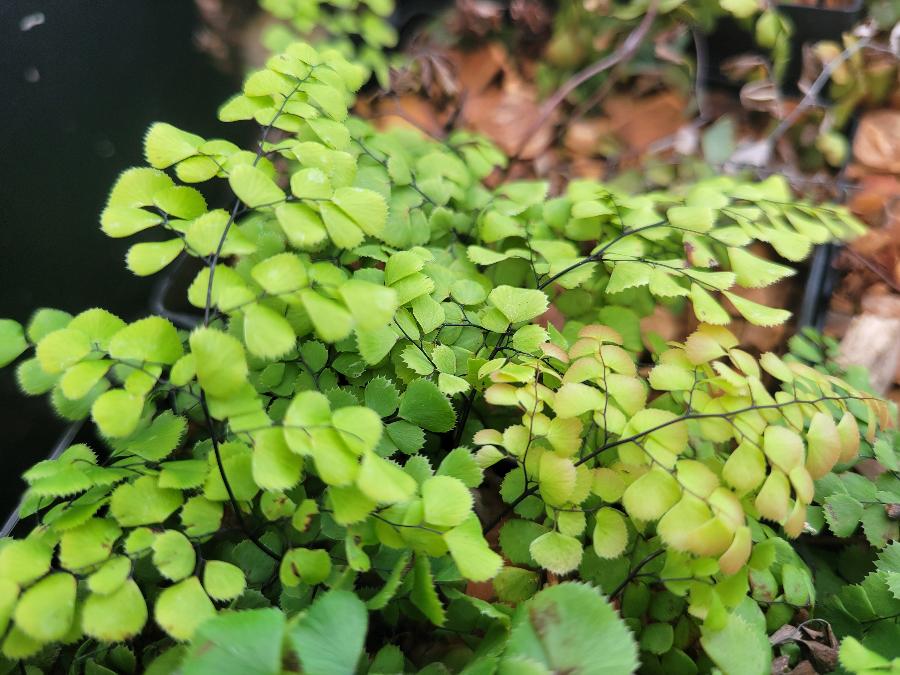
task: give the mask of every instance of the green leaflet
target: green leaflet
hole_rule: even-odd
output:
[[[60,639],[68,633],[74,618],[75,606],[76,580],[72,575],[61,573],[54,573],[42,579],[23,593],[16,606],[13,616],[17,626],[29,636],[40,642],[47,642]]]
[[[222,469],[220,470],[218,461],[214,453],[208,453],[207,458],[210,467],[204,487],[204,496],[208,499],[214,501],[229,501],[232,493],[235,499],[242,501],[250,500],[258,493],[259,487],[252,479],[252,453],[247,446],[239,442],[230,442],[221,445],[219,449],[219,455],[222,461]],[[227,476],[231,494],[226,488],[223,473]]]
[[[363,281],[351,280],[341,285],[340,295],[350,312],[359,331],[370,331],[380,329],[392,320],[397,308],[397,298],[396,293],[393,289]]]
[[[110,502],[110,511],[114,518],[123,526],[129,527],[162,522],[182,504],[182,496],[179,491],[158,487],[156,479],[150,476],[144,476],[131,483],[122,484],[113,492]]]
[[[841,642],[840,649],[840,661],[842,666],[850,672],[888,672],[896,665],[872,650],[866,649],[856,638],[848,637]]]
[[[517,612],[514,618],[508,645],[503,655],[503,663],[514,669],[523,660],[530,660],[549,670],[586,670],[602,662],[604,672],[634,672],[638,664],[637,647],[632,636],[613,608],[595,589],[583,584],[565,583],[541,591]]]
[[[365,189],[344,187],[336,189],[332,198],[333,203],[346,213],[361,230],[371,236],[379,237],[383,231],[387,216],[387,207],[382,197],[373,191]]]
[[[276,428],[262,429],[254,435],[254,449],[252,460],[253,480],[262,488],[272,490],[282,490],[291,488],[300,480],[303,463],[303,458],[291,452],[285,440],[283,430]]]
[[[347,108],[345,103],[339,93],[331,88],[321,84],[312,84],[304,87],[304,90],[316,105],[320,107],[325,114],[338,121],[343,120],[347,114]]]
[[[243,323],[244,331],[244,341],[249,351],[256,356],[269,359],[276,359],[295,348],[296,336],[291,325],[282,315],[262,304],[252,304],[245,310]]]
[[[329,575],[331,571],[331,559],[324,550],[311,550],[299,548],[288,551],[282,559],[280,566],[280,579],[285,586],[295,586],[302,583],[312,586],[323,582]]]
[[[316,199],[327,199],[331,198],[333,191],[327,175],[321,170],[317,168],[308,168],[295,172],[291,177],[290,183],[292,192],[297,198]]]
[[[215,209],[193,220],[188,227],[185,236],[185,241],[189,254],[197,256],[214,256],[217,252],[223,256],[254,253],[255,246],[245,238],[240,230],[229,225],[231,218],[229,213],[223,209]]]
[[[410,383],[400,401],[399,416],[408,421],[429,431],[438,432],[444,432],[452,429],[456,419],[455,412],[447,399],[431,381],[420,379]]]
[[[670,208],[667,212],[667,216],[672,226],[685,231],[703,233],[709,231],[713,224],[715,217],[714,211],[710,208],[702,206],[678,206]]]
[[[824,514],[826,521],[833,532],[838,536],[846,537],[854,532],[863,514],[863,507],[861,503],[848,494],[838,494],[830,495],[825,501]]]
[[[293,247],[303,250],[314,248],[324,241],[327,235],[325,227],[319,214],[311,208],[303,204],[292,203],[278,205],[275,210],[279,224]]]
[[[724,294],[731,302],[741,315],[751,323],[760,326],[774,326],[785,322],[792,315],[789,311],[780,309],[767,307],[751,301],[729,292],[725,290]]]
[[[106,560],[122,531],[114,521],[109,519],[91,518],[82,524],[65,531],[61,538],[59,548],[59,559],[62,566],[67,569],[74,571],[79,571]]]
[[[413,567],[414,571],[413,586],[410,599],[415,606],[436,626],[442,626],[446,619],[445,611],[434,588],[434,583],[428,558],[424,556],[416,556]]]
[[[198,627],[216,614],[214,606],[202,587],[197,577],[193,576],[163,590],[157,598],[154,610],[154,617],[159,626],[172,637],[178,640],[187,640],[191,638]]]
[[[705,650],[718,666],[728,672],[732,672],[742,675],[761,675],[770,669],[771,649],[766,638],[765,624],[751,623],[741,615],[735,613],[728,616],[727,623],[720,631],[705,631],[701,641]],[[759,609],[753,606],[754,613],[759,614]]]
[[[101,215],[101,228],[107,236],[117,238],[126,237],[155,226],[163,222],[163,216],[141,208],[122,206],[108,206]]]
[[[261,170],[253,166],[241,165],[232,170],[229,176],[229,184],[239,198],[250,207],[273,206],[284,200],[284,194],[274,181]]]
[[[364,494],[375,502],[384,503],[392,503],[406,501],[414,494],[416,486],[415,481],[392,462],[381,458],[373,452],[367,452],[363,457],[357,480],[357,485]]]
[[[285,619],[282,613],[273,608],[245,610],[230,614],[219,615],[200,626],[191,648],[185,656],[185,662],[181,670],[186,675],[198,675],[215,672],[224,675],[276,675],[281,672],[282,650],[285,628]]]
[[[184,186],[174,186],[157,192],[154,196],[154,205],[160,209],[177,218],[188,219],[196,218],[206,212],[206,201],[200,192],[192,188]]]
[[[88,577],[88,586],[92,592],[101,595],[108,595],[117,591],[126,581],[131,571],[131,562],[126,556],[113,556],[106,561],[99,569]]]
[[[320,213],[329,237],[336,246],[345,249],[351,249],[360,245],[364,239],[364,232],[353,218],[330,202],[323,202],[320,207]]]
[[[153,554],[152,559],[154,565],[163,576],[174,581],[178,581],[190,575],[196,565],[196,557],[194,549],[190,541],[178,531],[169,530],[156,536],[152,544]]]
[[[536,563],[530,552],[530,543],[548,531],[547,527],[531,521],[519,519],[512,519],[505,523],[500,531],[500,546],[505,557],[515,564],[535,567]]]
[[[205,141],[200,137],[183,131],[169,124],[161,122],[155,122],[148,130],[144,139],[144,153],[149,164],[158,169],[164,169],[197,153],[197,148]]]
[[[192,333],[190,339],[190,347],[195,359],[195,365],[198,379],[202,387],[212,395],[220,397],[226,397],[234,393],[244,383],[248,369],[242,344],[234,337],[213,329],[201,328]]]
[[[28,344],[25,338],[23,327],[18,322],[8,319],[0,319],[0,367],[6,366],[14,360],[27,349]]]
[[[367,384],[365,390],[365,400],[366,406],[374,410],[383,418],[388,416],[397,410],[400,398],[398,390],[391,380],[381,377],[376,377]]]
[[[150,206],[153,202],[153,197],[156,193],[173,185],[173,181],[164,173],[156,169],[145,167],[128,169],[118,178],[111,191],[108,202],[109,206]]]
[[[148,612],[145,601],[137,585],[132,579],[128,579],[115,591],[107,595],[93,594],[86,599],[82,613],[82,627],[85,634],[104,642],[117,642],[131,638],[142,630],[147,620]]]
[[[26,333],[28,340],[34,343],[38,342],[46,335],[56,330],[64,328],[70,323],[73,318],[71,314],[57,309],[47,308],[42,308],[35,311],[28,322],[26,329]],[[7,330],[15,328],[5,324]]]
[[[482,534],[480,523],[477,517],[473,514],[460,524],[444,534],[443,538],[458,569],[463,576],[472,581],[485,581],[496,575],[502,565],[502,558],[490,549]]]
[[[175,415],[170,411],[165,411],[159,415],[147,426],[127,437],[114,442],[117,448],[151,461],[161,460],[166,457],[177,448],[185,432],[187,424],[185,418]]]
[[[275,296],[296,292],[308,284],[308,277],[306,268],[299,257],[290,253],[284,253],[270,257],[255,265],[251,271],[254,280],[269,294]]]
[[[147,276],[157,273],[174,261],[185,248],[183,240],[177,238],[162,242],[142,243],[133,245],[126,254],[126,264],[129,270],[138,276]]]
[[[622,497],[622,502],[629,514],[639,520],[650,521],[658,519],[676,502],[680,495],[680,489],[675,480],[663,470],[657,468],[653,468],[628,487]]]
[[[182,342],[172,323],[160,317],[149,317],[125,326],[111,337],[109,344],[109,352],[112,357],[123,360],[171,365],[175,363],[183,354]]]
[[[386,606],[395,594],[401,583],[403,574],[408,571],[410,559],[410,554],[405,551],[397,560],[383,586],[378,592],[366,601],[366,605],[369,610],[379,610]]]
[[[755,288],[767,286],[784,278],[796,274],[794,269],[758,257],[741,248],[728,248],[728,254],[732,269],[735,273],[739,284],[748,288]]]
[[[85,397],[106,374],[113,365],[111,361],[103,360],[99,361],[87,361],[76,364],[67,369],[60,382],[62,393],[69,399],[79,399]]]
[[[331,343],[341,340],[349,335],[353,325],[352,314],[339,304],[311,290],[307,290],[302,293],[301,298],[304,308],[309,315],[318,336],[325,341]]]
[[[650,281],[653,268],[643,263],[637,262],[616,262],[613,268],[609,283],[607,286],[606,293],[613,294],[632,288],[647,285]]]
[[[362,650],[368,622],[365,605],[353,594],[346,591],[334,590],[323,595],[314,602],[308,613],[303,616],[289,632],[288,639],[296,651],[305,670],[325,675],[337,675],[353,671]]]
[[[26,585],[41,577],[49,570],[53,553],[52,549],[38,539],[31,540],[14,540],[7,543],[0,551],[0,577],[22,585]]]
[[[539,290],[519,289],[509,286],[498,286],[491,291],[488,298],[489,302],[501,312],[511,324],[530,320],[542,314],[547,309],[548,300],[545,294]]]
[[[90,339],[85,333],[72,329],[63,328],[52,332],[43,337],[37,345],[36,355],[41,367],[45,372],[53,374],[60,373],[77,363],[91,351]]]
[[[223,517],[223,507],[221,503],[211,501],[201,496],[194,496],[187,500],[181,509],[180,518],[186,534],[193,537],[208,535],[214,532],[220,527]]]
[[[113,389],[102,394],[96,399],[91,409],[92,418],[100,431],[107,436],[114,437],[122,437],[130,435],[136,428],[140,418],[144,403],[142,398],[121,389]]]
[[[532,558],[542,567],[557,574],[565,574],[577,568],[581,561],[583,552],[582,544],[574,537],[551,531],[540,536],[532,541],[529,548]]]
[[[726,325],[730,320],[728,315],[724,308],[719,304],[711,294],[698,283],[691,283],[691,297],[694,311],[698,319],[702,322],[713,325]]]
[[[467,448],[461,447],[450,451],[441,462],[437,469],[437,475],[446,475],[459,479],[467,488],[477,488],[483,480],[483,472],[475,458]]]
[[[493,586],[499,599],[505,602],[518,603],[526,601],[537,591],[539,578],[536,572],[515,567],[504,567],[493,580]]]
[[[453,527],[463,522],[467,517],[471,510],[473,502],[472,496],[464,483],[458,479],[448,476],[436,476],[425,481],[421,488],[423,500],[425,520],[431,524],[443,527]]]
[[[46,373],[42,368],[37,358],[29,358],[19,363],[16,372],[17,383],[20,389],[27,395],[33,396],[42,394],[52,390],[57,381],[58,375],[50,374]]]
[[[593,548],[599,557],[608,559],[617,557],[623,553],[628,542],[628,533],[625,521],[621,513],[611,508],[602,508],[595,516],[595,526],[592,536]]]
[[[203,586],[209,596],[215,600],[224,601],[236,598],[244,591],[246,584],[243,572],[236,566],[226,562],[215,560],[208,560],[205,565],[203,575]]]

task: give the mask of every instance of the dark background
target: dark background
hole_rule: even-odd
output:
[[[0,316],[25,322],[37,307],[54,307],[75,313],[94,306],[102,306],[129,321],[146,314],[153,280],[134,277],[123,266],[129,240],[110,240],[99,231],[98,217],[114,180],[123,169],[142,164],[142,136],[152,121],[163,120],[205,136],[234,137],[233,130],[216,121],[216,107],[232,93],[238,83],[215,69],[209,57],[197,50],[193,37],[199,23],[191,0],[1,0],[0,5],[0,307]],[[13,367],[0,370],[0,522],[17,502],[24,487],[19,474],[50,451],[66,424],[52,413],[44,397],[25,397],[17,391]],[[21,19],[38,11],[45,15],[43,24],[22,32]]]

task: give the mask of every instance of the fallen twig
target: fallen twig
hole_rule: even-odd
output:
[[[522,137],[516,150],[511,156],[511,160],[518,158],[534,135],[548,120],[556,108],[580,85],[597,75],[609,69],[632,56],[648,33],[657,14],[658,0],[652,0],[647,11],[639,25],[631,32],[617,49],[607,56],[575,74],[568,80],[542,105],[537,118]]]
[[[800,117],[806,109],[813,105],[821,91],[830,79],[832,73],[857,52],[867,46],[871,41],[871,36],[864,36],[848,47],[840,54],[826,64],[822,71],[810,87],[800,102],[775,128],[766,139],[771,152],[777,142],[791,127]]]
[[[877,276],[895,292],[900,293],[900,286],[897,285],[886,270],[866,257],[849,247],[845,247],[843,252],[864,266]]]

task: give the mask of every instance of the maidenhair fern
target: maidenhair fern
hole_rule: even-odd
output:
[[[250,151],[157,122],[145,136],[147,163],[122,173],[101,216],[101,229],[113,238],[155,232],[129,249],[126,264],[136,275],[155,275],[177,261],[198,269],[186,295],[198,313],[192,330],[155,315],[129,324],[99,308],[75,315],[43,308],[26,325],[0,321],[0,363],[16,361],[22,390],[44,394],[66,420],[92,419],[98,438],[31,467],[21,514],[36,525],[0,545],[0,612],[3,656],[40,670],[214,673],[310,672],[627,673],[638,667],[695,673],[694,658],[730,673],[768,673],[767,621],[781,625],[791,618],[778,608],[815,605],[809,570],[787,541],[809,528],[816,508],[837,536],[849,536],[859,522],[834,470],[849,468],[889,422],[888,406],[834,375],[768,352],[757,360],[725,327],[734,313],[761,327],[782,323],[788,313],[750,301],[740,289],[766,286],[794,272],[748,250],[753,241],[766,242],[788,260],[801,260],[815,243],[848,238],[862,229],[845,209],[795,201],[778,176],[756,184],[719,176],[679,193],[629,195],[593,181],[574,181],[556,197],[543,182],[512,182],[491,190],[481,183],[505,158],[485,140],[459,132],[442,143],[405,130],[379,131],[348,113],[365,72],[336,53],[295,43],[247,78],[243,92],[221,106],[222,121],[257,120],[263,131]],[[659,304],[692,307],[702,325],[682,344],[640,334],[639,319]],[[200,188],[225,181],[236,197],[221,207],[210,206]],[[759,579],[770,579],[773,605],[758,605]],[[645,337],[654,350],[651,368],[638,362]],[[491,602],[468,584],[491,581]]]

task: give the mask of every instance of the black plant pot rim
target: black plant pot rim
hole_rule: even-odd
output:
[[[787,2],[778,3],[778,7],[800,12],[836,14],[856,14],[863,8],[863,0],[853,0],[847,7],[828,7],[817,5],[811,5]]]

